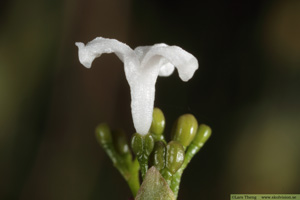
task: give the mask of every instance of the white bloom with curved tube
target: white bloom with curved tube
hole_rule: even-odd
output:
[[[152,46],[144,46],[138,47],[133,50],[127,45],[114,39],[108,39],[100,37],[99,36],[85,45],[79,42],[75,42],[79,50],[79,60],[85,67],[90,68],[92,63],[95,58],[99,57],[104,53],[115,53],[124,64],[126,78],[129,84],[131,92],[131,107],[134,126],[137,133],[144,135],[148,133],[152,122],[152,114],[154,105],[155,87],[156,80],[158,76],[168,76],[172,74],[176,66],[180,78],[184,81],[188,81],[193,75],[198,68],[198,61],[194,56],[177,46],[169,46],[165,44],[156,44]]]

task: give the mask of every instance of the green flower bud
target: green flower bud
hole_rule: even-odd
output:
[[[143,136],[137,133],[135,133],[132,138],[131,141],[131,146],[132,150],[135,155],[139,156],[143,154],[143,146],[144,140]]]
[[[203,146],[206,141],[210,138],[211,134],[212,131],[210,127],[204,124],[201,124],[198,129],[195,137],[193,141],[191,142],[195,145],[199,147],[199,148]]]
[[[143,155],[149,156],[151,153],[154,147],[154,140],[150,133],[144,136],[140,134],[136,133],[135,133],[132,138],[131,142],[131,146],[134,154],[138,156]]]
[[[154,146],[154,140],[152,136],[150,135],[152,134],[148,134],[143,137],[145,137],[144,142],[144,151],[145,155],[149,156],[153,150]]]
[[[166,149],[167,149],[166,156],[166,168],[173,174],[177,173],[176,172],[182,165],[183,164],[185,155],[183,146],[178,142],[176,141],[172,141],[168,143]]]
[[[177,141],[182,144],[185,148],[191,143],[195,136],[197,131],[198,125],[198,123],[196,119],[193,115],[189,114],[185,114],[185,115],[180,116],[174,125],[172,131],[172,140]]]
[[[111,132],[109,126],[105,123],[103,123],[98,125],[95,132],[97,141],[103,146],[107,145],[108,144],[112,144],[112,137]]]
[[[163,133],[165,126],[165,118],[163,112],[158,108],[154,108],[153,113],[153,118],[150,130],[151,133],[153,133],[153,135],[157,136],[161,136]]]
[[[129,153],[130,153],[129,147],[127,142],[126,133],[125,135],[124,131],[120,130],[115,130],[117,131],[113,131],[112,136],[113,134],[113,140],[114,146],[119,154],[122,155]]]
[[[165,166],[165,161],[166,147],[165,143],[161,141],[157,141],[154,146],[154,148],[150,158],[150,164],[156,167],[157,170],[161,171]]]
[[[98,142],[103,148],[114,164],[116,166],[118,165],[119,161],[118,162],[119,157],[114,147],[113,142],[112,135],[109,126],[105,123],[101,123],[103,124],[99,124],[96,128],[95,135],[96,133],[96,138]]]

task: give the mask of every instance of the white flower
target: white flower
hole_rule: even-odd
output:
[[[114,39],[108,39],[100,37],[99,36],[85,45],[79,42],[75,42],[79,50],[79,60],[85,67],[90,68],[92,63],[95,58],[100,57],[102,53],[115,53],[124,64],[126,78],[129,84],[131,92],[131,107],[134,126],[137,133],[144,135],[148,133],[152,122],[152,115],[154,103],[155,87],[156,80],[158,76],[170,76],[174,70],[174,65],[177,69],[180,77],[183,81],[188,81],[193,75],[198,68],[198,61],[194,56],[177,46],[169,46],[165,44],[156,44],[152,46],[142,46],[138,47],[133,50],[127,45]]]

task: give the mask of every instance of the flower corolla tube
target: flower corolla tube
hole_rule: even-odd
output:
[[[188,81],[193,75],[198,68],[198,61],[194,56],[177,46],[170,46],[163,43],[152,45],[154,46],[139,46],[133,50],[126,44],[114,39],[110,39],[98,37],[84,45],[84,44],[80,42],[75,43],[78,48],[79,61],[87,68],[90,68],[92,63],[95,58],[99,57],[104,53],[115,53],[120,60],[124,63],[124,67],[126,78],[129,84],[131,92],[131,109],[133,121],[136,132],[142,135],[147,134],[151,126],[155,95],[155,84],[158,76],[171,76],[176,66],[180,78],[184,81]]]

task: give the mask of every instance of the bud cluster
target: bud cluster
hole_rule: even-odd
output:
[[[164,135],[165,123],[165,118],[163,113],[159,108],[154,108],[153,113],[153,118],[150,130],[148,134],[144,135],[137,133],[134,134],[131,140],[131,149],[135,156],[134,161],[123,131],[117,131],[112,134],[107,124],[100,124],[96,130],[97,139],[111,159],[114,164],[128,183],[134,195],[134,197],[139,187],[139,169],[140,169],[143,180],[148,169],[148,168],[154,166],[162,175],[176,196],[177,196],[182,173],[195,154],[196,154],[209,138],[211,134],[211,128],[203,124],[198,125],[196,118],[190,114],[184,114],[177,119],[172,128],[171,135],[171,141],[167,142]]]

